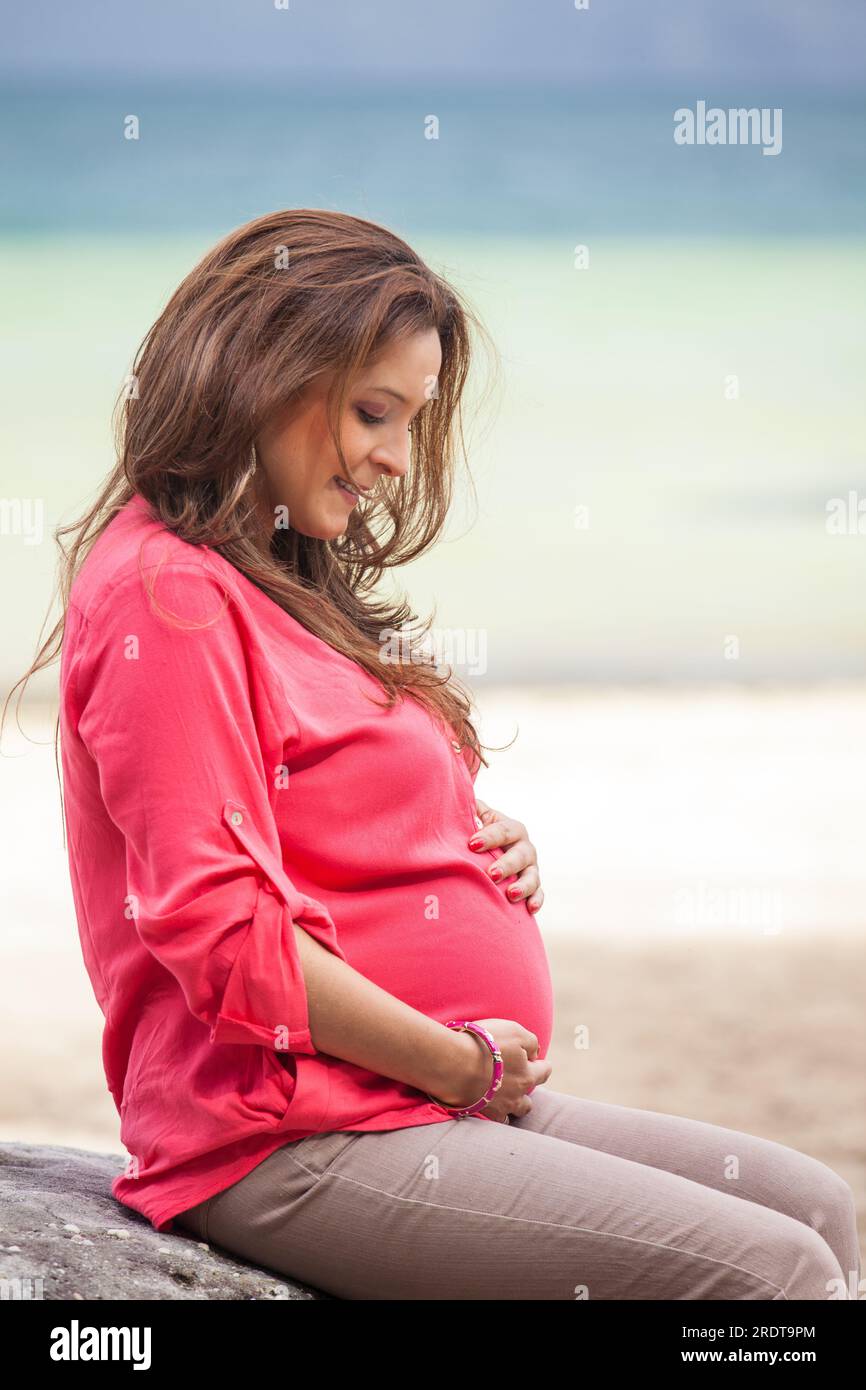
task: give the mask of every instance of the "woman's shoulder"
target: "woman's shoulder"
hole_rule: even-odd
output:
[[[69,602],[90,625],[98,621],[101,612],[123,609],[128,612],[140,606],[152,613],[155,607],[173,609],[180,604],[180,618],[197,621],[212,611],[220,596],[238,599],[240,591],[231,565],[209,547],[190,544],[163,524],[140,494],[136,494],[113,515],[88,552],[70,588]]]

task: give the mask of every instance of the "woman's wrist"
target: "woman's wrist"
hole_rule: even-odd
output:
[[[444,1106],[451,1108],[471,1105],[481,1098],[491,1083],[493,1072],[493,1059],[486,1045],[473,1033],[443,1028],[452,1041],[445,1063],[445,1068],[437,1084],[424,1089]]]

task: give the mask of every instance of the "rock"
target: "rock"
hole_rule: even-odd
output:
[[[93,1153],[79,1149],[0,1142],[0,1280],[19,1280],[32,1298],[40,1296],[47,1300],[288,1300],[325,1299],[330,1296],[212,1249],[178,1227],[172,1232],[156,1232],[147,1220],[115,1200],[110,1184],[126,1164],[122,1155]],[[3,1298],[21,1296],[15,1290],[3,1285]]]

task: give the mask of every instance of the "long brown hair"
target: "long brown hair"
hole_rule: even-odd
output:
[[[482,325],[454,288],[429,268],[406,242],[379,224],[329,210],[287,209],[255,219],[223,238],[183,280],[140,345],[113,411],[117,461],[94,505],[80,519],[56,529],[62,614],[30,667],[7,695],[0,730],[12,691],[56,658],[61,650],[71,584],[97,537],[134,493],[142,494],[163,524],[187,542],[216,550],[306,628],[369,672],[383,687],[389,709],[406,689],[453,729],[479,762],[488,765],[470,716],[472,701],[449,670],[442,672],[422,646],[432,619],[419,628],[407,600],[371,595],[383,572],[416,558],[436,543],[452,501],[457,442],[466,457],[460,405],[470,366],[470,329],[490,341]],[[402,337],[433,328],[439,335],[443,357],[434,395],[412,424],[411,466],[406,476],[381,478],[374,497],[356,504],[343,535],[334,541],[311,538],[287,528],[275,528],[268,555],[253,538],[256,519],[255,437],[287,409],[309,380],[324,370],[334,372],[327,415],[341,465],[348,472],[339,437],[339,421],[351,377]],[[399,630],[409,659],[382,661],[381,634]]]

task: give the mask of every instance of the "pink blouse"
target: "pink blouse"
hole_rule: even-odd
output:
[[[137,493],[99,535],[73,584],[61,657],[61,751],[71,884],[84,959],[104,1019],[103,1064],[130,1160],[111,1188],[116,1199],[143,1214],[157,1230],[172,1230],[172,1217],[238,1181],[279,1146],[321,1131],[386,1130],[450,1120],[450,1113],[419,1090],[317,1050],[311,1038],[305,989],[293,921],[370,980],[433,1019],[505,1017],[536,1032],[542,1058],[550,1045],[553,1008],[549,966],[537,922],[523,899],[512,904],[505,892],[515,875],[494,884],[485,869],[503,850],[471,851],[467,843],[477,825],[473,783],[479,767],[410,695],[385,712],[383,691],[368,673],[305,629],[215,551],[178,540]]]

